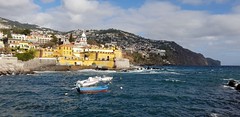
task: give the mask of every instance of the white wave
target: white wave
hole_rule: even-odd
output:
[[[181,73],[173,72],[168,72],[171,74],[181,75]]]
[[[213,117],[219,117],[220,115],[216,113],[211,113],[210,116]]]
[[[223,86],[224,88],[228,88],[230,86],[224,85]]]
[[[184,81],[183,81],[175,79],[165,79],[165,81],[174,82],[186,82]]]
[[[81,70],[78,70],[78,72],[90,72],[95,71],[93,72],[97,71],[93,69],[85,69]]]
[[[172,71],[168,71],[154,70],[131,70],[127,72],[122,72],[125,73],[131,73],[144,74],[170,74],[179,75],[183,75],[180,73]]]
[[[133,73],[138,72],[145,72],[145,70],[133,70],[128,72],[135,72]]]
[[[235,80],[232,78],[226,78],[228,79],[224,79],[222,80],[227,80],[227,81],[231,80]]]
[[[224,88],[236,89],[235,88],[227,85],[223,85]]]
[[[34,73],[57,73],[62,72],[64,71],[34,71]]]
[[[181,73],[170,71],[172,72],[166,71],[160,71],[157,73],[164,74],[168,74],[181,75]]]

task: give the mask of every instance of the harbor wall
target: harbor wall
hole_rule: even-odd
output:
[[[30,73],[30,70],[29,69],[25,69],[24,67],[24,63],[19,62],[17,58],[18,57],[0,57],[0,75],[8,75],[23,74]]]
[[[32,71],[36,69],[38,69],[42,67],[51,66],[55,66],[56,64],[56,59],[54,58],[37,58],[27,61],[21,61],[16,58],[18,57],[0,57],[0,75],[11,75],[24,74],[33,73]]]
[[[41,67],[50,66],[56,65],[57,60],[55,59],[57,58],[35,58],[33,59],[22,63],[24,63],[24,68],[32,70],[36,69]]]
[[[130,68],[130,66],[129,59],[116,59],[115,62],[115,67],[119,69],[126,68]]]

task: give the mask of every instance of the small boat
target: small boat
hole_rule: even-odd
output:
[[[77,91],[82,94],[95,94],[101,92],[107,92],[108,88],[108,86],[106,85],[102,86],[98,86],[92,87],[77,87]]]
[[[112,80],[113,78],[114,77],[104,76],[100,78],[100,81],[104,82],[108,82]]]
[[[76,82],[76,86],[81,87],[87,87],[95,85],[99,83],[100,82],[105,82],[103,83],[109,82],[114,78],[112,77],[106,76],[100,77],[96,76],[94,77],[89,77],[88,79],[84,80],[79,80]]]
[[[98,82],[99,84],[99,81],[100,77],[96,77],[98,76],[94,77],[89,77],[88,79],[84,80],[78,80],[76,84],[76,86],[81,87],[86,87],[96,85]]]

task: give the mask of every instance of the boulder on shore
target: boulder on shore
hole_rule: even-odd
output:
[[[237,83],[235,80],[231,80],[228,82],[228,86],[235,87]]]
[[[227,85],[231,87],[233,87],[237,90],[240,91],[240,83],[235,80],[230,80]]]
[[[236,84],[238,85],[234,88],[239,91],[240,91],[240,84]]]

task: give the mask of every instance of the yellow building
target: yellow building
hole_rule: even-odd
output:
[[[82,44],[80,43],[81,39],[78,44],[76,41],[75,44],[76,45],[70,44],[64,44],[59,46],[55,49],[41,49],[39,58],[40,57],[49,57],[47,58],[56,57],[57,59],[57,63],[60,65],[72,65],[91,66],[106,67],[111,68],[116,67],[116,60],[122,59],[122,53],[121,49],[115,47],[107,48],[95,46],[90,46],[86,43]]]
[[[73,48],[72,50],[73,46],[72,44],[62,44],[64,45],[59,45],[61,46],[57,47],[57,51],[60,55],[58,56],[63,57],[72,57],[73,55]]]
[[[119,50],[114,50],[114,54],[116,59],[120,59],[123,58],[122,54],[122,50],[118,49]]]
[[[44,58],[51,58],[58,57],[60,55],[56,49],[50,48],[44,48],[40,49],[39,51],[37,51],[36,55],[37,53],[37,57]]]

